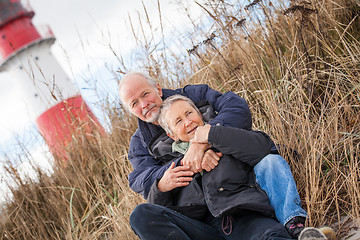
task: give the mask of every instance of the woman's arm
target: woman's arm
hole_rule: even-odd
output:
[[[262,132],[258,131],[249,131],[247,130],[229,127],[204,125],[206,126],[198,127],[198,128],[192,141],[197,142],[203,143],[206,141],[222,153],[232,155],[239,160],[248,164],[254,166],[265,156],[270,153],[272,141],[268,135]]]

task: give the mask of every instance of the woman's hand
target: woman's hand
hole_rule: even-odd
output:
[[[195,134],[193,139],[191,139],[191,143],[208,143],[208,137],[211,126],[212,125],[207,124],[203,126],[200,126],[196,129]]]

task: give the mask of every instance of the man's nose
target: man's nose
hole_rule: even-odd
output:
[[[140,100],[139,99],[140,103],[140,104],[143,109],[147,107],[148,105],[148,103],[146,101]]]

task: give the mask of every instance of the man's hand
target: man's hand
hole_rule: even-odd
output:
[[[159,181],[157,186],[158,188],[161,192],[167,192],[179,187],[187,186],[192,180],[193,179],[192,177],[194,173],[190,171],[188,166],[181,166],[175,167],[175,162],[172,162],[170,166],[165,172],[163,176]]]
[[[202,170],[202,162],[205,151],[211,146],[207,144],[194,143],[191,143],[186,153],[180,163],[184,166],[188,166],[190,171],[195,172],[193,173],[201,172]]]
[[[203,126],[200,126],[196,129],[195,134],[193,139],[191,139],[191,143],[208,143],[208,137],[211,126],[212,125],[207,124]]]
[[[218,164],[218,162],[222,156],[222,153],[218,152],[219,153],[215,153],[212,149],[208,149],[205,153],[203,157],[202,164],[202,169],[206,170],[208,172],[215,168]]]

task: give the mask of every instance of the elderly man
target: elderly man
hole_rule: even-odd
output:
[[[215,118],[209,122],[210,125],[227,126],[250,130],[252,122],[250,110],[245,100],[232,92],[222,94],[210,88],[206,85],[189,85],[181,89],[174,90],[163,89],[154,80],[142,73],[136,72],[130,72],[123,77],[119,86],[120,97],[123,104],[134,114],[138,117],[138,128],[131,139],[129,149],[129,158],[134,170],[129,176],[129,183],[131,188],[146,198],[153,183],[163,177],[164,173],[170,166],[173,161],[159,160],[152,156],[148,150],[149,143],[154,139],[165,132],[158,124],[157,119],[162,101],[171,95],[180,94],[188,97],[195,103],[207,102],[211,104],[216,114]],[[291,171],[287,163],[280,155],[274,154],[261,160],[254,168],[256,179],[261,188],[267,193],[271,204],[275,211],[277,219],[284,225],[292,236],[296,237],[303,228],[306,213],[301,207],[301,203]],[[207,149],[207,144],[194,143],[190,145],[185,155],[178,157],[175,161],[176,168],[185,169],[195,173],[203,170],[210,171],[216,167],[221,155]],[[177,187],[187,186],[188,180],[177,182]],[[168,160],[174,159],[174,154],[166,149],[169,154]],[[164,138],[164,141],[171,141],[171,138]]]

